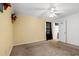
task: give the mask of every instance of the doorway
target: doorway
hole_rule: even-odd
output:
[[[50,40],[53,39],[52,33],[52,29],[51,22],[46,22],[46,40]]]

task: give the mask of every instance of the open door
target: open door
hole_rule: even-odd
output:
[[[46,22],[46,39],[49,40],[53,39],[52,34],[52,29],[51,22]]]

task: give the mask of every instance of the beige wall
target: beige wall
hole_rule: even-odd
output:
[[[15,20],[14,26],[11,22],[11,17],[10,19],[11,15],[11,8],[9,7],[6,11],[5,9],[3,13],[0,12],[0,56],[3,55],[10,55],[11,49],[12,51],[13,41],[14,41],[14,45],[24,44],[31,43],[35,42],[40,41],[46,40],[45,34],[46,36],[45,31],[45,20],[41,19],[38,19],[34,17],[26,16],[18,16],[16,22]],[[14,40],[12,40],[13,38]]]
[[[12,25],[10,17],[11,12],[11,8],[9,7],[7,10],[2,13],[0,11],[0,56],[3,55],[9,55],[11,51],[12,47]]]
[[[15,45],[24,44],[31,43],[39,41],[46,40],[45,37],[46,39],[45,34],[45,20],[41,19],[38,19],[34,17],[26,16],[18,16],[17,19],[14,24],[14,43]]]

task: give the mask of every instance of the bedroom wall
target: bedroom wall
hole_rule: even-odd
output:
[[[79,46],[79,13],[75,13],[77,14],[73,14],[69,16],[59,19],[60,21],[59,20],[60,24],[62,21],[62,26],[59,28],[63,28],[61,30],[62,32],[60,32],[61,36],[60,37],[60,41],[67,42],[65,43],[73,44]],[[64,41],[63,37],[63,33],[62,35],[63,30],[65,26],[63,24],[65,23],[63,23],[66,19],[66,21],[67,25],[66,23],[67,28],[65,28],[67,32],[65,32],[65,35],[67,35]]]
[[[45,35],[46,37],[45,30],[45,22],[47,22],[43,19],[39,19],[34,17],[28,16],[18,16],[17,19],[14,24],[14,45],[17,45],[31,43],[41,41],[46,40],[46,38]]]
[[[4,56],[5,54],[5,56],[10,55],[10,54],[12,47],[12,40],[13,36],[12,31],[13,33],[12,29],[13,27],[11,21],[11,16],[10,18],[11,14],[11,8],[9,6],[8,9],[3,11],[3,13],[0,12],[0,56]]]
[[[78,45],[79,47],[79,13],[72,15],[71,16],[67,18],[67,42],[73,44]]]

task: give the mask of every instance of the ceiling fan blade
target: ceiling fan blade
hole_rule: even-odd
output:
[[[64,11],[58,11],[60,10],[53,12],[55,13],[64,13]]]

